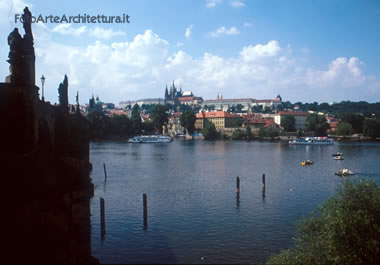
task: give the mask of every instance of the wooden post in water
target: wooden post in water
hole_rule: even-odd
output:
[[[104,240],[105,232],[105,203],[104,198],[100,198],[100,207],[101,223],[101,239]]]
[[[105,177],[105,182],[107,179],[107,177],[106,166],[104,162],[103,164]]]
[[[239,176],[237,176],[236,181],[236,193],[240,193],[240,180]]]
[[[147,195],[145,194],[143,194],[143,211],[144,225],[144,229],[148,228],[147,227]]]
[[[239,207],[240,201],[240,180],[239,176],[237,176],[236,181],[236,203],[237,207]]]
[[[265,174],[263,174],[262,177],[262,194],[264,198],[265,196]]]

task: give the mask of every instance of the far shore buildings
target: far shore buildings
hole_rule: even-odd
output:
[[[242,116],[243,120],[243,122],[242,127],[245,128],[248,126],[254,131],[252,132],[258,132],[260,128],[264,128],[275,127],[278,125],[274,122],[274,117],[266,117],[260,114],[251,114],[253,113]]]
[[[198,130],[202,130],[204,128],[206,120],[207,120],[215,125],[216,129],[220,129],[231,128],[234,126],[234,121],[235,119],[240,117],[241,116],[231,114],[225,111],[214,111],[210,112],[201,112],[196,114],[195,128]]]
[[[186,130],[185,129],[181,124],[180,119],[182,113],[181,112],[177,112],[170,115],[167,126],[168,134],[174,136],[177,134],[182,133]]]
[[[306,119],[309,114],[308,112],[304,112],[288,111],[280,111],[274,115],[274,119],[275,123],[281,126],[282,126],[283,118],[283,117],[288,116],[293,116],[295,119],[295,129],[299,129],[303,130],[305,129]]]
[[[146,105],[161,104],[165,104],[165,102],[163,98],[147,98],[143,99],[127,101],[121,101],[119,104],[119,108],[127,108],[129,105],[131,108],[136,104],[137,104],[141,107],[144,103]]]
[[[203,108],[206,108],[216,110],[226,111],[231,107],[241,105],[242,107],[242,111],[251,111],[253,107],[261,106],[262,108],[263,109],[268,108],[275,109],[280,105],[282,104],[282,99],[280,95],[279,95],[274,99],[263,99],[261,100],[249,98],[231,99],[223,99],[222,95],[218,94],[216,99],[214,100],[205,100],[202,105]]]

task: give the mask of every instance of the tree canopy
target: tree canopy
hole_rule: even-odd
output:
[[[340,122],[338,125],[338,126],[335,133],[340,136],[348,136],[352,135],[353,131],[352,125],[350,123],[344,122]]]
[[[324,203],[318,210],[312,213],[310,217],[303,220],[298,226],[295,241],[295,247],[291,249],[282,251],[281,253],[273,256],[269,259],[267,264],[359,264],[378,264],[380,249],[380,189],[374,181],[362,181],[355,185],[351,181],[346,181],[339,188],[337,194]]]
[[[281,124],[285,131],[290,132],[295,130],[296,121],[294,116],[286,115],[281,117]]]
[[[216,139],[218,135],[215,125],[213,123],[206,119],[204,125],[204,129],[203,127],[202,133],[206,140],[212,140]]]
[[[131,121],[133,129],[133,133],[136,134],[140,134],[142,129],[142,123],[140,113],[140,108],[138,104],[136,104],[132,107],[131,116]]]
[[[325,117],[315,113],[313,114],[309,114],[307,118],[306,119],[306,129],[315,132],[316,136],[326,136],[327,134],[327,129],[331,128],[330,127]]]
[[[363,133],[366,137],[367,136],[374,138],[380,137],[380,122],[379,120],[371,119],[367,119],[364,121],[363,128]]]
[[[156,104],[158,105],[154,105],[152,111],[151,116],[154,128],[161,132],[162,130],[163,125],[167,123],[168,121],[168,115],[167,110],[168,112],[168,108],[166,105]]]
[[[351,112],[347,112],[349,113],[344,113],[340,115],[340,118],[342,122],[348,123],[351,125],[354,132],[355,133],[362,133],[363,129],[364,118],[362,115],[353,113]]]
[[[195,129],[195,124],[196,118],[194,112],[195,111],[189,110],[186,111],[181,114],[180,119],[181,124],[188,132],[191,136],[194,133]]]

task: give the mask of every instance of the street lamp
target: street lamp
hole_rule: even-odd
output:
[[[41,78],[42,88],[42,100],[44,103],[44,87],[45,79],[46,79],[43,74]]]

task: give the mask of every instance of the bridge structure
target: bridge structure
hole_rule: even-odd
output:
[[[78,112],[74,114],[69,113],[68,98],[68,80],[67,75],[58,87],[59,97],[59,105],[52,105],[39,97],[39,88],[35,84],[35,63],[34,42],[31,25],[31,13],[26,6],[23,16],[23,27],[25,32],[22,37],[16,28],[8,35],[10,73],[0,85],[0,108],[1,124],[0,137],[2,144],[0,153],[2,186],[1,199],[3,205],[1,217],[2,228],[6,227],[2,244],[2,262],[7,263],[97,263],[91,255],[90,232],[90,199],[93,195],[93,185],[90,178],[91,164],[89,160],[89,139],[87,131],[87,120]]]

